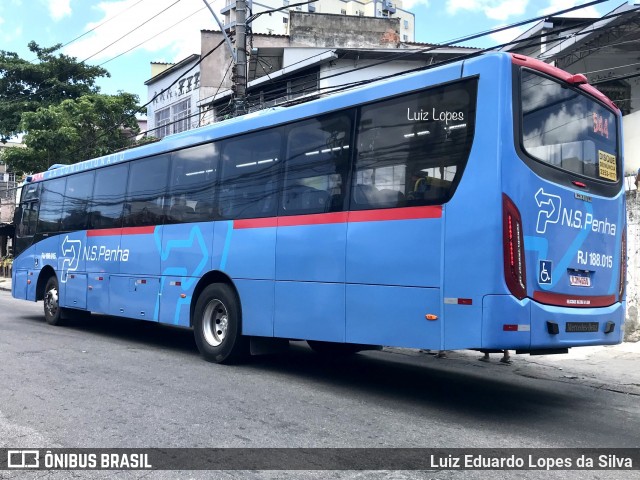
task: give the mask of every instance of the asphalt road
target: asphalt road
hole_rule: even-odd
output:
[[[512,367],[451,359],[440,360],[430,355],[396,349],[358,354],[348,361],[327,364],[302,343],[295,342],[288,354],[255,358],[244,366],[224,366],[207,363],[199,357],[191,331],[97,315],[86,321],[74,321],[65,327],[52,327],[43,322],[42,305],[15,300],[6,292],[0,292],[0,448],[116,447],[442,447],[640,447],[640,403],[635,395],[515,373]],[[217,472],[215,478],[563,478],[638,478],[637,472],[503,472],[492,476],[490,472],[441,470],[430,472],[233,472]],[[55,472],[48,477],[139,478],[140,472]],[[145,478],[213,478],[206,472],[145,472]],[[0,472],[0,477],[24,478],[11,472]],[[31,478],[44,478],[41,471]]]

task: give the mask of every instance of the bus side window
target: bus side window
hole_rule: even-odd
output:
[[[64,191],[65,191],[66,177],[57,179],[45,181],[42,186],[41,206],[38,217],[38,233],[57,233],[60,228]]]
[[[358,146],[351,202],[351,209],[385,208],[442,204],[451,197],[466,164],[471,148],[475,123],[477,79],[468,79],[439,86],[361,107],[357,141]]]
[[[128,227],[161,225],[164,221],[164,202],[166,193],[168,177],[169,155],[160,155],[131,163],[125,204],[123,214],[123,226]]]
[[[89,229],[95,229],[118,228],[122,226],[122,218],[123,206],[129,166],[126,164],[118,164],[99,169],[96,172],[95,185],[92,198],[88,208],[89,216]]]
[[[278,187],[279,183],[278,178],[281,160],[281,128],[276,128],[265,131],[248,134],[227,141],[222,147],[222,153],[220,158],[221,176],[219,188],[218,207],[220,217],[224,219],[259,218],[274,216],[276,211]]]
[[[86,172],[68,177],[66,184],[61,224],[61,231],[67,231],[82,230],[87,227],[87,209],[92,193],[94,178],[94,172]]]
[[[287,150],[285,160],[285,169],[283,198],[280,214],[285,215],[320,213],[344,210],[344,191],[349,168],[351,121],[348,115],[342,113],[329,115],[300,123],[291,128],[287,136]]]
[[[218,155],[216,144],[211,143],[173,152],[171,159],[171,170],[169,182],[169,197],[166,202],[168,208],[165,223],[179,223],[208,221],[213,219],[214,190],[218,166]]]

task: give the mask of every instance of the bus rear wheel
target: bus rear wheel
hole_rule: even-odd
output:
[[[51,276],[46,282],[43,300],[44,306],[44,313],[46,322],[51,325],[59,325],[62,321],[62,310],[59,304],[59,290],[58,281],[55,276]]]
[[[194,312],[194,320],[193,324],[195,340],[200,354],[208,361],[218,363],[237,363],[247,358],[249,354],[249,343],[247,338],[241,335],[241,329],[240,306],[234,291],[227,284],[213,284],[206,287],[198,298]]]

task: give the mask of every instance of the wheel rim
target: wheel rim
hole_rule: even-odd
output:
[[[46,311],[49,317],[55,317],[58,311],[59,306],[58,299],[58,292],[55,286],[47,291],[44,302]]]
[[[202,327],[204,338],[209,345],[216,347],[220,345],[226,339],[228,328],[228,312],[226,307],[223,302],[217,299],[214,299],[208,303],[204,311]]]

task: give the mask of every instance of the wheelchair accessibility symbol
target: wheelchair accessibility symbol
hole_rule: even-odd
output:
[[[548,260],[540,260],[539,265],[539,271],[538,284],[552,284],[552,262]]]

